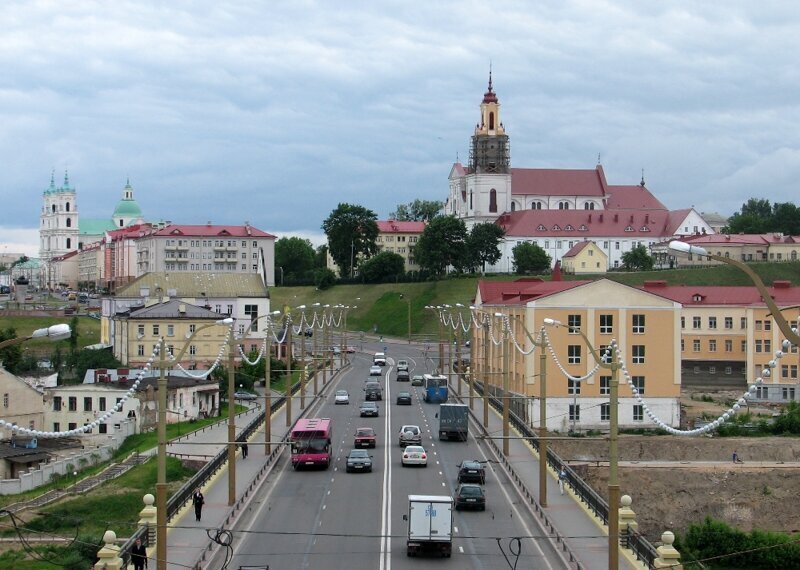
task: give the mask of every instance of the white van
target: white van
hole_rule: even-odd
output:
[[[373,364],[376,365],[381,366],[385,366],[386,364],[386,358],[384,353],[382,352],[376,352],[373,359]]]

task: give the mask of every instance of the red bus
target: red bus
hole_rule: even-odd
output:
[[[321,467],[326,470],[331,462],[332,419],[327,418],[304,418],[298,420],[292,429],[290,437],[291,445],[291,460],[294,470],[303,467]]]

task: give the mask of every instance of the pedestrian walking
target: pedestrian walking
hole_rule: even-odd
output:
[[[248,444],[244,441],[241,445],[242,454],[242,458],[245,459],[248,457]]]
[[[142,544],[141,539],[137,538],[131,550],[131,561],[133,564],[135,570],[144,570],[148,566],[146,547]]]
[[[733,463],[743,463],[743,462],[738,455],[737,451],[735,450],[734,450],[732,455],[732,459]]]
[[[195,491],[192,497],[192,501],[194,506],[196,518],[197,522],[201,520],[202,509],[204,504],[204,497],[201,491],[199,489]]]
[[[558,482],[561,496],[562,495],[564,494],[564,486],[566,479],[567,475],[565,469],[562,467],[559,473],[558,478]]]

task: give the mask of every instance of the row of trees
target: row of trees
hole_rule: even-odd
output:
[[[760,234],[776,232],[795,236],[800,235],[800,209],[792,203],[778,203],[772,204],[766,199],[752,198],[742,205],[741,210],[735,213],[729,218],[727,227],[723,228],[723,233],[734,234],[742,233],[749,234]]]

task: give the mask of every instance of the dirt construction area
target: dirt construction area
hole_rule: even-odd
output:
[[[621,435],[619,442],[619,481],[622,494],[630,495],[640,530],[651,540],[658,540],[664,530],[684,533],[691,523],[700,522],[708,515],[744,531],[756,529],[794,533],[800,532],[800,510],[797,499],[800,488],[800,438],[782,437],[724,438],[720,437],[640,436]],[[607,500],[609,441],[576,438],[551,442],[551,446],[564,459],[568,461],[589,484]],[[734,463],[732,459],[735,450],[742,463]]]

